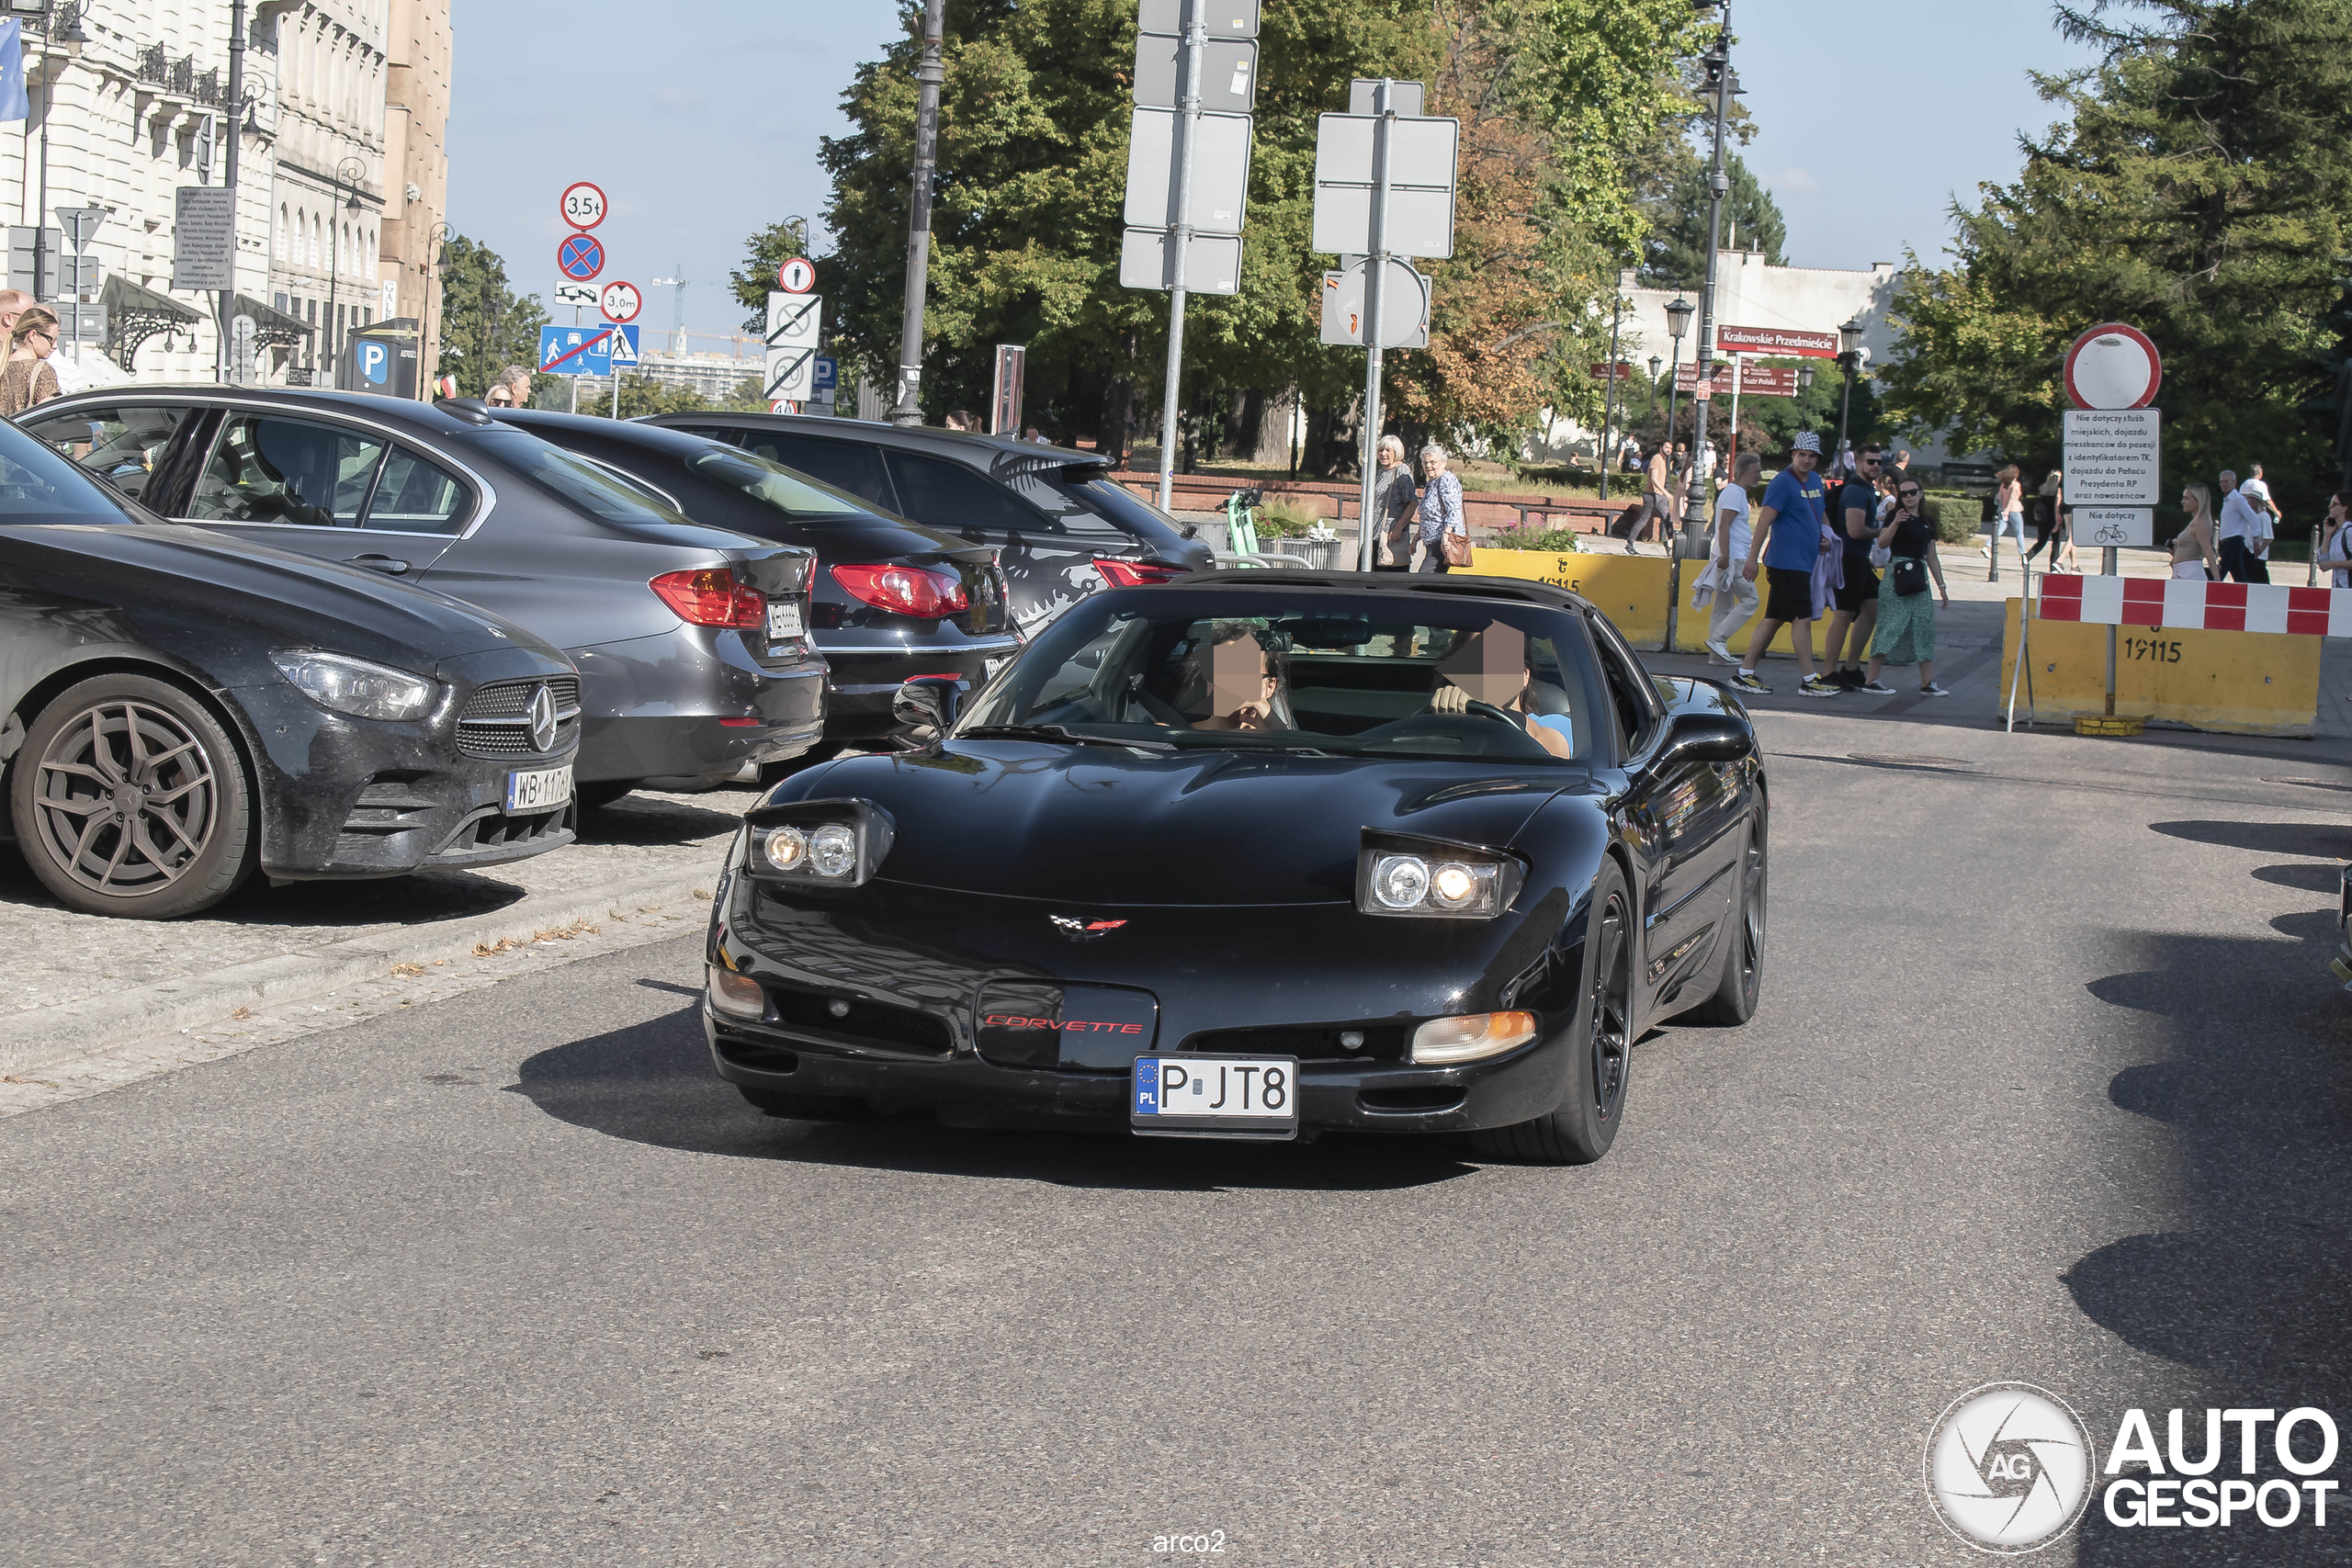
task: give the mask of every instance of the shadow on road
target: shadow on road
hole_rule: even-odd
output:
[[[676,799],[632,794],[609,806],[580,811],[577,820],[581,842],[646,847],[694,843],[732,831],[741,825],[742,811],[758,797],[751,791],[713,792],[707,804],[686,804]]]
[[[767,1117],[715,1075],[702,1031],[697,999],[660,1019],[542,1051],[523,1062],[514,1089],[557,1119],[612,1136],[690,1153],[983,1179],[1038,1180],[1076,1188],[1205,1192],[1235,1188],[1298,1190],[1388,1190],[1429,1185],[1476,1172],[1451,1141],[1329,1137],[1315,1144],[1260,1145],[1136,1138],[1118,1130],[974,1131],[937,1128],[926,1115],[857,1122],[811,1123]]]
[[[2143,935],[2135,970],[2090,983],[2094,997],[2151,1016],[2142,1030],[2169,1045],[2170,1057],[2130,1066],[2111,1079],[2109,1097],[2120,1110],[2164,1124],[2174,1140],[2174,1183],[2182,1227],[2119,1238],[2082,1258],[2063,1278],[2083,1314],[2137,1349],[2183,1368],[2177,1380],[2154,1379],[2141,1396],[2165,1405],[2347,1409],[2352,1398],[2352,1232],[2344,1200],[2352,1179],[2352,1077],[2344,1070],[2352,1036],[2352,1006],[2324,968],[2334,944],[2333,866],[2248,866],[2247,874],[2327,898],[2328,908],[2278,916],[2270,927],[2296,942],[2249,936]],[[2217,1530],[2120,1529],[2107,1522],[2096,1497],[2082,1524],[2077,1561],[2086,1563],[2296,1562],[2324,1560],[2326,1549],[2307,1520],[2295,1528]],[[2336,825],[2178,822],[2154,825],[2166,835],[2256,852],[2324,856],[2352,848]]]
[[[414,924],[487,914],[524,898],[524,888],[481,873],[442,871],[382,880],[293,883],[274,888],[264,876],[254,875],[227,899],[199,916],[175,924],[193,929],[214,923],[331,931],[390,923]],[[62,912],[63,908],[35,877],[14,845],[0,846],[0,911],[11,908]]]

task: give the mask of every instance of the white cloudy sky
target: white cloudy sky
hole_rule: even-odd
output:
[[[520,289],[550,298],[560,190],[572,179],[594,179],[607,189],[613,214],[599,231],[611,259],[604,277],[636,281],[648,294],[644,322],[666,330],[673,295],[650,279],[684,275],[689,329],[731,331],[739,316],[723,286],[752,230],[789,213],[819,218],[828,186],[816,159],[818,138],[844,130],[838,100],[858,62],[873,58],[899,28],[896,0],[694,0],[662,15],[608,0],[458,0],[450,151],[452,225],[500,251]],[[1797,265],[1847,268],[1900,259],[1906,245],[1931,259],[1944,243],[1951,197],[2015,175],[2018,130],[2041,128],[2052,117],[2025,80],[2027,69],[2060,70],[2087,58],[2051,32],[2048,0],[1733,0],[1739,68],[1760,133],[1746,156],[1774,191],[1790,221],[1789,258]]]

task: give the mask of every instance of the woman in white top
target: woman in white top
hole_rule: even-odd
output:
[[[1730,481],[1720,493],[1713,554],[1717,581],[1706,644],[1712,660],[1736,665],[1737,661],[1727,647],[1727,636],[1747,623],[1758,607],[1758,591],[1742,570],[1753,536],[1748,489],[1760,475],[1761,457],[1751,452],[1738,456]]]
[[[2186,484],[2180,502],[2189,522],[2169,543],[2173,577],[2192,581],[2219,581],[2218,557],[2213,536],[2212,507],[2209,487],[2199,481]]]
[[[2004,532],[2013,535],[2018,554],[2020,572],[2026,569],[2022,487],[2019,470],[2014,464],[2003,468],[1996,474],[1996,489],[1994,502],[1994,520],[1991,538],[1979,549],[1993,564],[1994,572],[1997,572],[1997,548]]]
[[[2321,527],[2320,538],[2313,558],[2321,569],[2328,573],[2328,586],[2337,589],[2352,589],[2352,525],[2347,525],[2347,516],[2352,514],[2352,492],[2339,491],[2331,495],[2327,515]]]

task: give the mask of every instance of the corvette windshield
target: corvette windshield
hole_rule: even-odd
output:
[[[1566,612],[1396,593],[1348,595],[1157,588],[1083,601],[1062,615],[959,719],[956,735],[975,739],[1021,728],[1025,738],[1147,742],[1159,746],[1388,756],[1505,758],[1536,763],[1589,760],[1601,692],[1583,630]]]

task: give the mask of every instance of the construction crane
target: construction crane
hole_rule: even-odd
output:
[[[673,297],[673,319],[671,353],[674,356],[683,355],[686,351],[684,320],[684,290],[690,281],[682,276],[656,277],[651,280],[651,287],[670,287],[675,290]]]

